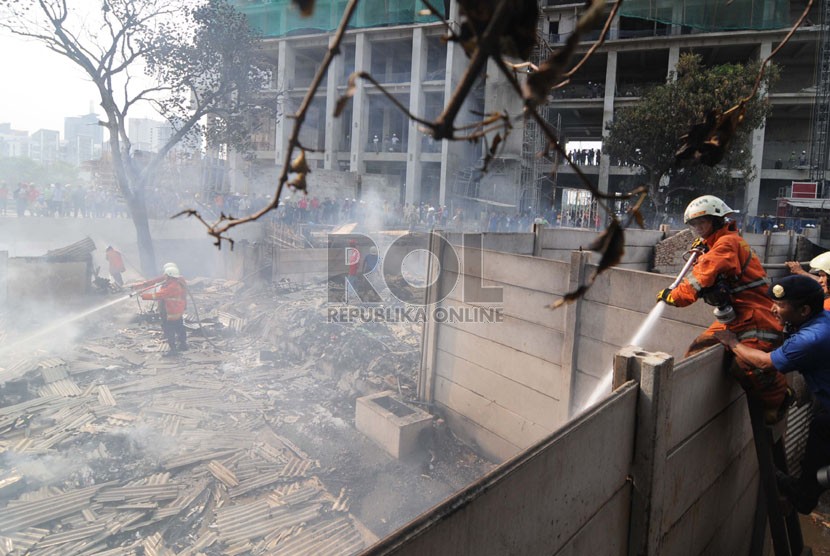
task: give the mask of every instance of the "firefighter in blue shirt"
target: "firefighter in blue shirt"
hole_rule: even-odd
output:
[[[776,370],[783,373],[798,371],[802,374],[809,389],[815,399],[813,419],[810,425],[804,458],[801,463],[801,476],[796,479],[779,472],[778,476],[779,488],[799,513],[808,514],[816,507],[820,495],[824,489],[818,482],[817,473],[819,469],[830,464],[830,312],[823,310],[824,292],[818,282],[809,277],[801,275],[791,275],[777,281],[769,288],[768,295],[773,299],[773,312],[785,328],[789,336],[779,348],[767,353],[739,343],[735,334],[727,330],[714,333],[716,338],[738,357],[762,369]]]

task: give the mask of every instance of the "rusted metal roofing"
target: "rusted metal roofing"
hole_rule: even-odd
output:
[[[46,259],[53,262],[85,261],[89,259],[91,252],[97,250],[94,242],[91,238],[87,237],[84,239],[62,248],[48,251],[44,257]]]

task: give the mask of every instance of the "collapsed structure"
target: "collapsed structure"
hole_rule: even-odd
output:
[[[5,472],[0,481],[0,535],[9,554],[239,553],[343,553],[406,550],[422,554],[422,541],[473,553],[529,553],[542,544],[582,551],[597,541],[623,554],[631,531],[644,536],[657,553],[671,554],[693,529],[701,551],[742,550],[752,542],[752,517],[758,481],[742,392],[721,375],[719,349],[672,369],[669,355],[653,360],[636,351],[628,355],[669,374],[664,386],[682,379],[682,397],[662,398],[672,409],[671,428],[655,434],[653,449],[666,450],[659,470],[638,469],[629,456],[648,418],[636,404],[637,386],[629,384],[585,414],[584,405],[653,303],[640,293],[665,287],[670,278],[646,272],[664,232],[630,233],[622,267],[601,275],[584,299],[554,312],[546,307],[592,274],[590,254],[573,250],[592,241],[593,232],[539,228],[535,234],[446,234],[427,269],[425,299],[437,308],[500,306],[502,321],[362,322],[330,323],[327,261],[341,250],[241,246],[229,256],[242,262],[227,265],[241,275],[260,276],[265,257],[279,262],[266,286],[201,279],[189,281],[202,319],[189,318],[193,349],[179,360],[160,360],[154,324],[124,322],[125,306],[114,306],[107,320],[93,320],[74,350],[62,355],[32,352],[3,369],[0,429]],[[434,416],[426,433],[409,442],[410,458],[399,461],[384,453],[383,438],[362,436],[351,424],[368,418],[367,435],[390,415],[404,419],[422,410]],[[676,356],[712,317],[703,305],[683,312],[669,309],[645,347]],[[791,232],[748,237],[762,261],[774,264],[795,257],[801,243]],[[657,260],[670,265],[679,249],[671,237],[657,249]],[[661,509],[663,517],[642,523],[638,503]],[[703,461],[708,471],[695,481],[674,481]],[[368,547],[443,499],[443,503],[383,542]],[[514,519],[483,527],[508,507]],[[478,539],[455,535],[459,529],[488,531]],[[359,416],[361,397],[373,399],[370,414]],[[469,294],[490,289],[502,296],[488,300]],[[633,473],[646,473],[636,486],[626,480]],[[721,392],[709,405],[702,402],[707,393]],[[481,480],[493,468],[475,452],[501,465]]]

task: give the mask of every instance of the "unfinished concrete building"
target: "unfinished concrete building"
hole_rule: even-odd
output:
[[[457,43],[440,41],[444,29],[415,1],[361,2],[341,53],[311,106],[300,143],[320,151],[307,154],[320,173],[312,175],[318,196],[377,197],[388,200],[508,211],[596,209],[573,170],[551,158],[538,157],[544,146],[536,125],[518,120],[486,174],[481,174],[482,147],[464,142],[437,142],[424,135],[373,87],[359,79],[354,97],[342,118],[331,118],[336,101],[345,91],[349,75],[355,71],[370,71],[409,111],[432,119],[442,110],[467,61]],[[605,43],[566,87],[556,91],[543,111],[549,123],[557,128],[564,142],[587,141],[599,145],[617,108],[634,103],[648,86],[665,81],[683,52],[700,53],[706,65],[763,59],[784,36],[805,5],[801,2],[785,0],[766,2],[748,0],[718,12],[718,2],[677,2],[659,6],[645,2],[626,2]],[[752,160],[758,171],[735,195],[734,203],[751,215],[777,212],[776,197],[789,198],[792,181],[823,181],[827,160],[826,122],[813,112],[826,105],[830,76],[816,71],[818,59],[825,51],[820,5],[815,4],[808,20],[776,57],[782,76],[769,93],[774,111],[752,138]],[[236,3],[265,37],[263,44],[273,63],[272,96],[286,114],[293,113],[306,90],[342,12],[343,2],[317,1],[313,18],[302,19],[288,1],[266,2],[247,0]],[[263,173],[281,162],[292,120],[283,117],[279,122],[266,122],[256,131],[257,155],[256,162],[234,161],[234,188],[250,188],[251,164]],[[534,54],[535,61],[563,43],[571,33],[583,6],[577,2],[550,0],[540,2],[539,47]],[[461,114],[470,119],[471,111],[521,113],[521,104],[494,66],[488,68]],[[636,169],[603,156],[582,169],[603,192],[625,190]],[[457,20],[457,2],[442,5],[449,20]],[[809,164],[800,159],[805,150]]]

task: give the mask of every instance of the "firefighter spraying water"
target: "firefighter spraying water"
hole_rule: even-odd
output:
[[[781,325],[773,314],[770,301],[766,294],[768,280],[761,262],[738,232],[735,223],[727,218],[733,211],[718,197],[707,195],[693,200],[686,209],[683,219],[698,237],[692,247],[693,254],[689,261],[690,272],[680,282],[658,292],[657,299],[671,306],[686,307],[700,299],[714,307],[715,320],[710,327],[694,340],[686,352],[686,357],[718,343],[714,333],[725,329],[734,332],[741,343],[767,352],[781,344],[783,338]],[[793,397],[781,373],[757,368],[736,359],[730,370],[749,395],[757,397],[764,406],[767,423],[777,422],[784,414]]]
[[[635,334],[627,345],[641,346],[644,341],[649,335],[661,316],[666,305],[658,301],[649,313],[646,319],[640,326]],[[610,391],[613,378],[613,371],[611,368],[596,387],[584,405],[577,412],[588,408],[592,406]],[[688,253],[689,256],[684,266],[674,281],[669,287],[670,290],[677,287],[702,253],[701,249],[694,247]]]

